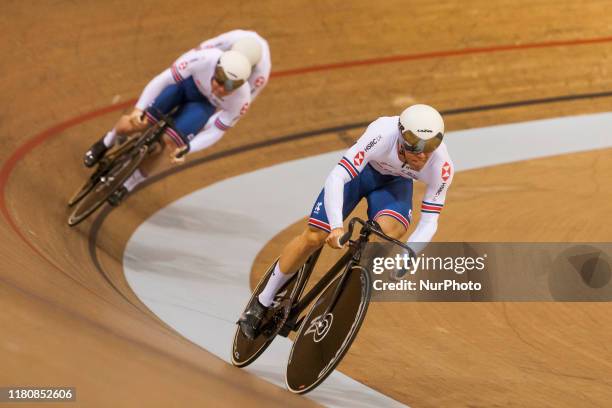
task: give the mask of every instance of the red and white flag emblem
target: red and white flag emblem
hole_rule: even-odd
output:
[[[360,151],[354,156],[353,163],[356,166],[360,166],[363,162],[365,154],[363,151]]]
[[[263,76],[259,76],[255,81],[255,86],[258,87],[262,86],[265,82],[265,78]]]
[[[247,111],[249,107],[249,103],[247,102],[241,107],[240,114],[240,115],[244,115]]]
[[[447,162],[445,162],[442,167],[441,174],[441,176],[442,180],[446,182],[451,176],[452,172],[451,165]]]

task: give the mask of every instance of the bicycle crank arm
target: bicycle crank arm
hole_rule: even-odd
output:
[[[286,337],[293,331],[297,331],[298,329],[301,325],[304,319],[303,315],[299,320],[291,319],[286,322],[283,326],[278,333],[278,335],[285,337]]]

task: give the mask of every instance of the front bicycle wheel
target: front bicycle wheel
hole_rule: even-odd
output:
[[[68,207],[72,207],[87,195],[95,186],[99,181],[99,177],[90,177],[70,198],[67,203]]]
[[[329,376],[340,362],[354,340],[365,317],[371,295],[370,277],[368,271],[359,265],[355,265],[332,281],[319,296],[305,318],[295,339],[289,358],[286,375],[286,385],[291,392],[301,394],[311,391]]]
[[[111,168],[93,188],[90,193],[81,200],[68,219],[68,225],[73,226],[77,225],[98,209],[116,189],[120,187],[127,179],[138,167],[141,163],[148,150],[147,146],[142,146],[132,154],[128,154],[117,158],[115,162],[111,164]]]

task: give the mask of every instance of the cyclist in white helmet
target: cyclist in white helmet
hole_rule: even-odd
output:
[[[251,100],[254,100],[261,92],[268,82],[271,70],[271,59],[269,46],[267,41],[255,31],[243,30],[232,30],[205,41],[200,44],[200,48],[217,48],[224,51],[231,50],[239,51],[248,57],[252,66],[252,72],[248,81],[251,89]]]
[[[382,117],[371,123],[361,137],[344,155],[328,176],[323,189],[315,202],[306,229],[289,242],[282,251],[273,273],[252,307],[241,316],[239,323],[244,334],[251,339],[255,336],[266,310],[270,307],[277,292],[291,277],[313,252],[325,243],[334,248],[340,248],[339,239],[344,233],[343,222],[364,197],[368,202],[368,219],[376,220],[387,235],[399,240],[409,228],[412,218],[413,180],[421,181],[427,185],[421,208],[421,216],[418,224],[408,239],[409,246],[417,253],[432,239],[437,229],[438,217],[444,205],[446,195],[453,178],[453,164],[443,140],[444,134],[444,123],[440,114],[431,106],[419,104],[406,108],[400,116]]]
[[[167,69],[154,78],[145,88],[131,113],[122,116],[113,129],[91,147],[85,154],[84,162],[87,167],[91,167],[99,161],[113,144],[117,136],[126,136],[143,130],[160,119],[160,115],[167,115],[172,112],[174,127],[167,129],[164,138],[164,146],[171,147],[170,162],[175,163],[183,162],[186,154],[204,149],[217,142],[229,128],[233,126],[248,109],[251,101],[251,90],[248,82],[253,68],[249,57],[236,50],[223,51],[216,48],[205,48],[197,47],[181,56]],[[130,190],[145,179],[150,172],[159,171],[163,161],[150,158],[108,200],[111,205],[118,205]],[[156,158],[162,157],[157,153]]]

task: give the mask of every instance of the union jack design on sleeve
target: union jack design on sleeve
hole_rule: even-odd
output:
[[[427,213],[440,214],[441,211],[444,206],[443,204],[436,204],[424,201],[422,202],[421,211],[423,213]]]
[[[223,131],[230,129],[230,126],[225,125],[220,119],[221,118],[217,118],[214,123],[217,128]]]
[[[346,171],[347,171],[351,179],[355,178],[359,173],[355,166],[352,164],[350,160],[343,156],[339,163],[337,164],[340,165]]]
[[[184,79],[183,78],[179,72],[175,64],[174,63],[171,67],[171,71],[173,78],[176,82],[180,82]]]
[[[311,217],[308,222],[309,225],[327,232],[331,232],[331,228],[329,224]]]

